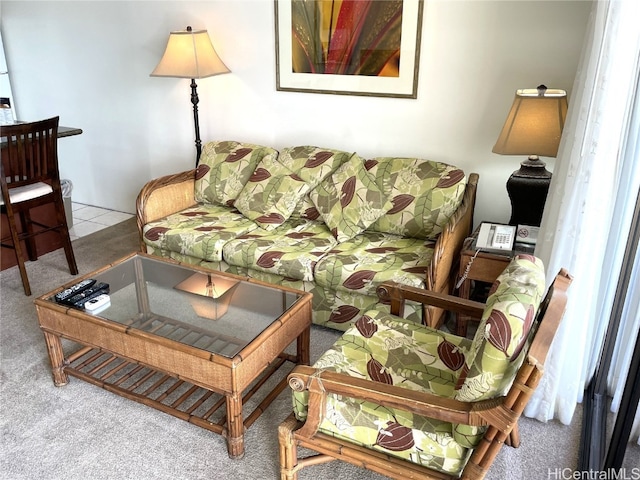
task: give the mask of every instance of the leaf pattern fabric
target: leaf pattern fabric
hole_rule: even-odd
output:
[[[272,148],[251,144],[232,141],[207,142],[203,147],[196,172],[195,191],[195,200],[200,203],[211,203],[232,206],[240,192],[251,176],[259,162],[266,156],[274,158],[278,156],[278,152]]]
[[[543,295],[545,283],[544,266],[542,260],[530,255],[517,255],[496,280],[474,338],[473,349],[467,360],[468,371],[456,394],[457,399],[465,401],[476,401],[502,394],[509,388],[511,383],[502,381],[506,373],[519,367],[518,363],[522,358],[513,357],[513,353],[522,351],[522,343],[527,340],[533,319],[534,314],[537,310]]]
[[[433,225],[445,223],[459,204],[465,185],[464,174],[454,167],[426,160],[393,158],[381,158],[365,161],[355,153],[309,145],[283,148],[280,153],[268,147],[240,142],[223,141],[206,143],[196,174],[194,197],[200,202],[195,206],[144,226],[143,238],[148,252],[186,262],[263,279],[272,283],[290,284],[314,293],[313,323],[345,331],[369,309],[388,311],[389,306],[380,304],[376,294],[376,287],[388,279],[424,289],[425,274],[431,263],[435,242],[430,237]],[[335,209],[322,216],[310,197],[319,198],[321,189],[330,184],[335,190],[335,197],[330,200]],[[417,322],[422,322],[422,307],[409,302],[405,309],[405,317]],[[425,213],[426,208],[434,209],[433,215]],[[332,233],[327,222],[335,227]]]
[[[544,266],[542,260],[530,255],[516,255],[492,285],[485,309],[474,338],[471,350],[467,356],[464,367],[457,384],[455,398],[464,401],[476,401],[495,397],[504,394],[511,385],[514,377],[524,358],[523,347],[527,342],[534,317],[544,293],[545,281]],[[454,429],[454,436],[459,443],[474,447],[484,430],[480,428],[457,424]]]
[[[452,345],[461,352],[466,352],[471,346],[470,340],[408,321],[377,310],[367,312],[328,350],[319,358],[314,367],[330,371],[345,373],[352,376],[449,397],[453,395],[457,372],[450,369],[437,353],[443,344]],[[457,444],[452,437],[452,424],[410,414],[400,409],[381,408],[375,403],[330,395],[327,399],[326,414],[320,426],[321,431],[394,456],[416,462],[427,463],[441,471],[454,474],[462,469],[469,450]],[[306,418],[308,396],[303,392],[293,392],[293,405],[296,416],[302,421]]]
[[[309,196],[326,224],[339,242],[345,242],[362,232],[374,222],[392,208],[392,204],[384,193],[379,189],[374,180],[364,167],[364,161],[355,153],[348,161],[310,192]]]
[[[473,340],[457,336],[400,318],[376,309],[365,313],[315,362],[314,368],[346,374],[351,376],[465,401],[470,401],[500,396],[510,386],[523,359],[525,349],[519,350],[522,338],[527,338],[545,286],[544,267],[540,260],[531,256],[516,256],[499,277],[496,288],[489,298],[478,333]],[[475,447],[483,434],[484,429],[438,421],[409,413],[399,408],[384,408],[372,402],[328,394],[325,415],[320,425],[320,431],[410,461],[428,465],[432,468],[455,476],[463,469],[471,449]],[[293,392],[293,408],[298,419],[304,421],[307,415],[308,395],[304,392]]]
[[[350,240],[335,246],[329,253],[317,262],[315,273],[315,281],[321,286],[341,291],[356,291],[363,294],[376,296],[377,286],[386,281],[394,281],[419,288],[424,288],[425,272],[430,264],[433,253],[434,242],[366,231]]]
[[[334,172],[337,168],[350,159],[353,153],[332,149],[324,148],[313,146],[298,146],[283,148],[278,158],[279,162],[298,174],[304,181],[308,183],[311,189],[315,188],[319,183]]]
[[[254,221],[257,225],[266,230],[274,230],[288,219],[300,200],[310,190],[310,185],[301,178],[294,172],[271,156],[267,156],[261,161],[236,199],[235,206],[247,218]]]
[[[227,242],[239,236],[249,233],[257,228],[255,223],[247,219],[237,210],[214,204],[201,204],[172,215],[158,221],[149,223],[143,227],[143,238],[148,247],[158,250],[173,252],[211,262],[218,262],[222,260],[222,249]]]
[[[315,266],[319,259],[337,243],[324,224],[300,219],[291,219],[280,226],[277,233],[267,232],[260,230],[257,235],[254,231],[230,241],[223,247],[223,255],[228,264],[232,265],[270,272],[284,277],[306,281],[313,281]]]
[[[415,238],[433,239],[437,237],[461,203],[466,184],[464,172],[456,167],[442,163],[428,160],[412,158],[379,157],[366,162],[367,169],[375,178],[376,183],[387,195],[393,206],[386,214],[370,226],[369,230]]]

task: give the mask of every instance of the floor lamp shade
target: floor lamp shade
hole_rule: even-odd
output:
[[[192,31],[190,26],[187,30],[171,32],[162,58],[150,76],[158,76],[184,78],[198,79],[231,72],[219,57],[214,48],[206,30]]]
[[[202,150],[199,125],[197,84],[194,80],[231,72],[216,53],[206,30],[193,31],[190,26],[184,31],[177,31],[171,32],[163,55],[159,63],[150,75],[162,77],[191,78],[191,100],[193,107],[196,153],[196,167]]]
[[[539,226],[540,224],[552,173],[546,170],[544,162],[540,160],[539,156],[556,157],[568,108],[565,90],[548,89],[542,84],[536,89],[527,89],[517,90],[514,100],[504,125],[492,151],[504,155],[528,155],[527,159],[521,163],[521,167],[511,175],[507,183],[507,188],[512,206],[511,224],[521,224]]]

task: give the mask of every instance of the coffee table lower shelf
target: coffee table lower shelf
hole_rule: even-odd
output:
[[[104,350],[92,347],[84,347],[69,356],[64,367],[65,373],[98,386],[106,390],[169,414],[221,435],[227,438],[227,416],[224,408],[226,404],[224,395],[188,382],[177,377],[120,357]],[[281,354],[261,375],[242,396],[243,405],[287,362],[295,364],[295,355]],[[248,429],[264,411],[287,386],[287,380],[285,376],[243,420],[244,429]]]

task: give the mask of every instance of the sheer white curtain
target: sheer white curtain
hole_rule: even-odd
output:
[[[626,239],[618,239],[627,228],[614,214],[619,197],[626,195],[634,205],[638,188],[628,175],[633,163],[624,153],[637,84],[640,46],[640,31],[637,20],[640,16],[640,3],[636,0],[594,1],[579,68],[569,102],[569,111],[542,222],[536,254],[545,261],[549,282],[561,267],[565,267],[574,277],[565,316],[545,366],[545,377],[525,412],[527,416],[546,421],[556,416],[565,424],[570,423],[577,403],[582,401],[583,391],[594,370],[606,329]]]

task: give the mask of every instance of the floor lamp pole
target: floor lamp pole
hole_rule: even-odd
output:
[[[195,130],[195,143],[197,155],[196,158],[196,167],[197,167],[201,155],[202,145],[200,134],[199,121],[198,110],[198,106],[199,100],[197,92],[197,85],[195,79],[191,79],[191,102],[193,105],[194,122]]]

